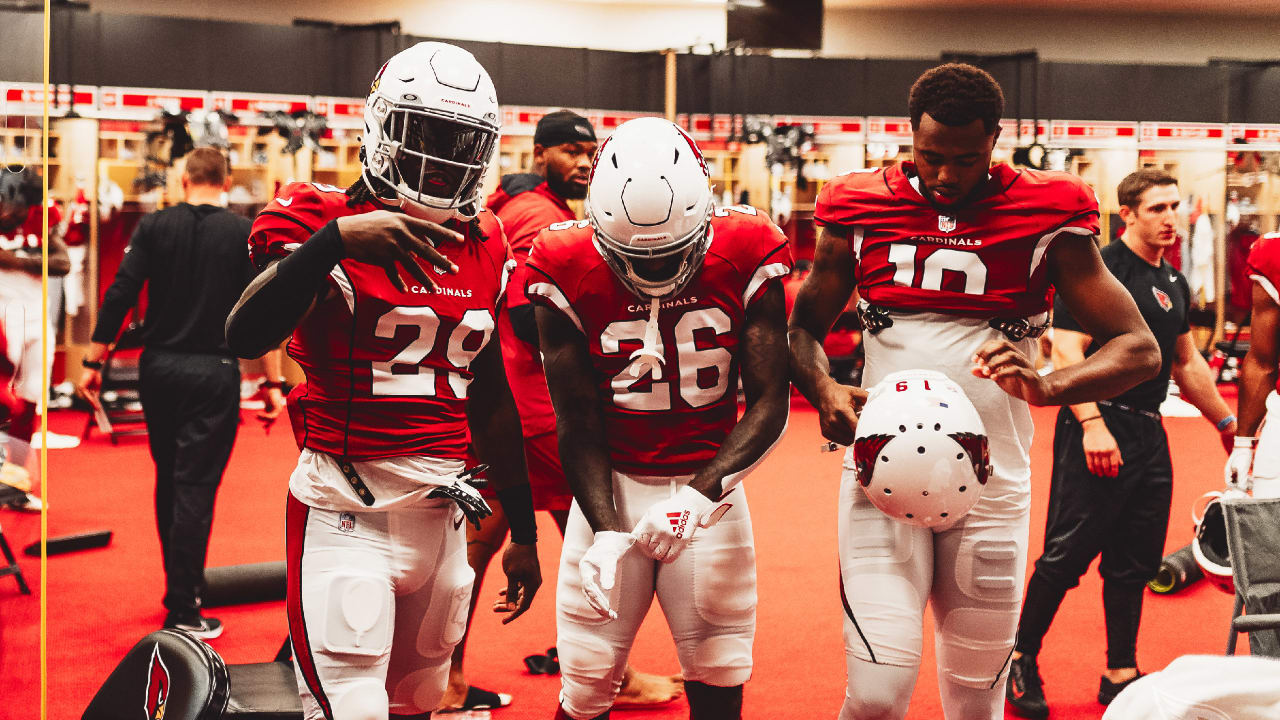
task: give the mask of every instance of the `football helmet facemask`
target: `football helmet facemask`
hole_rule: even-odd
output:
[[[598,149],[593,165],[585,206],[587,216],[593,228],[595,246],[623,285],[642,299],[663,298],[678,294],[698,272],[711,242],[710,216],[713,210],[712,193],[706,162],[692,138],[676,125],[664,119],[650,117],[631,120],[618,127]]]
[[[421,42],[388,59],[375,78],[366,101],[362,147],[365,180],[375,195],[386,196],[389,189],[405,202],[437,210],[449,210],[462,219],[474,217],[482,204],[480,186],[496,146],[500,126],[495,88],[488,74],[470,53],[458,47],[438,42]]]
[[[988,437],[979,414],[960,386],[939,371],[909,370],[889,375],[872,388],[858,420],[854,450],[856,476],[870,502],[889,516],[906,523],[927,528],[947,527],[962,518],[977,502],[990,474]]]

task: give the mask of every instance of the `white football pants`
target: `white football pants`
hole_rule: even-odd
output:
[[[576,502],[572,506],[566,530],[557,586],[557,644],[562,676],[561,705],[572,718],[589,719],[609,710],[619,689],[633,640],[656,594],[673,635],[684,679],[727,688],[744,684],[751,674],[756,602],[756,573],[752,528],[744,488],[740,486],[725,500],[733,506],[713,528],[699,530],[677,560],[667,564],[652,560],[633,547],[619,562],[613,608],[619,616],[615,621],[600,617],[589,605],[583,592],[578,564],[595,537]],[[614,499],[623,527],[633,528],[652,504],[672,496],[691,476],[673,478],[626,475],[614,472]]]

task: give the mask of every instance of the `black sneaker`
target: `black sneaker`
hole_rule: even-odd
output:
[[[1034,720],[1042,720],[1048,717],[1049,709],[1042,688],[1043,683],[1039,673],[1035,655],[1024,655],[1011,661],[1010,671],[1006,688],[1006,700],[1017,716]]]
[[[188,619],[180,620],[172,616],[167,619],[164,626],[167,629],[176,629],[185,631],[203,640],[218,638],[223,632],[223,624],[218,618],[204,617],[197,615],[194,620]]]
[[[1136,676],[1127,680],[1117,683],[1110,681],[1105,675],[1100,678],[1100,684],[1097,698],[1097,702],[1105,706],[1110,704],[1122,690],[1139,678],[1143,677],[1144,673],[1139,672]]]

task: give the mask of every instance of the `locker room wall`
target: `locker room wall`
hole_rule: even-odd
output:
[[[348,96],[363,96],[374,71],[388,55],[422,38],[394,34],[388,29],[343,29],[108,14],[62,9],[53,18],[52,82],[83,84]],[[1217,64],[1177,66],[1168,65],[1041,62],[1035,75],[1032,64],[994,61],[985,63],[1005,88],[1011,117],[1031,117],[1036,96],[1041,119],[1274,122],[1280,102],[1280,69]],[[818,114],[822,115],[904,115],[907,89],[914,78],[941,58],[841,59],[681,54],[678,64],[678,107],[681,112]],[[658,53],[637,53],[461,40],[492,73],[502,103],[661,112],[664,62]],[[40,14],[0,10],[0,39],[9,39],[0,80],[40,81]]]
[[[1213,58],[1265,59],[1278,57],[1276,38],[1280,36],[1280,16],[1254,16],[1225,2],[1217,13],[1165,14],[1101,11],[1095,9],[1043,10],[1017,8],[900,10],[828,9],[824,16],[824,55],[897,58],[929,55],[934,50],[990,53],[1035,48],[1045,60],[1076,63],[1153,63],[1177,65],[1203,65]]]

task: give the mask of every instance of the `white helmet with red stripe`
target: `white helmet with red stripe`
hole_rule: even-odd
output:
[[[854,454],[856,476],[870,502],[891,517],[910,524],[930,528],[945,527],[960,519],[976,504],[990,473],[988,439],[982,419],[960,386],[939,371],[909,370],[888,375],[871,389],[857,424]]]
[[[706,162],[693,139],[675,124],[659,117],[633,119],[618,127],[600,147],[594,160],[586,203],[586,214],[592,225],[597,248],[622,283],[640,298],[668,297],[677,293],[697,274],[711,241],[710,226],[713,196]]]

